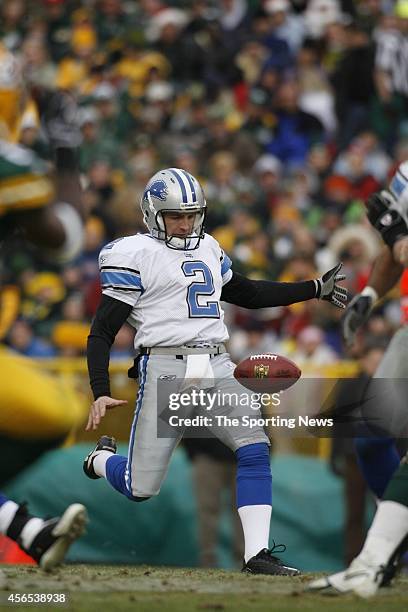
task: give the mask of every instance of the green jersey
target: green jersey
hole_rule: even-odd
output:
[[[31,151],[25,147],[0,139],[0,216],[10,212],[45,206],[53,200],[54,194],[53,183],[47,175],[45,164]]]

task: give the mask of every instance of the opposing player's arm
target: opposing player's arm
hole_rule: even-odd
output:
[[[285,283],[269,281],[252,280],[234,272],[230,280],[224,285],[221,295],[221,300],[243,307],[251,309],[279,306],[284,306],[316,298],[328,301],[343,309],[347,298],[347,290],[336,283],[344,279],[344,275],[338,274],[342,264],[338,265],[318,279],[291,283]]]
[[[79,147],[81,140],[78,118],[78,109],[76,101],[73,95],[66,91],[59,91],[49,92],[43,89],[42,96],[37,93],[36,100],[44,131],[47,135],[54,154],[56,197],[58,202],[69,203],[83,219],[84,213],[79,173]]]
[[[381,251],[375,261],[370,275],[367,284],[374,289],[377,295],[377,299],[384,297],[394,286],[400,278],[403,271],[403,266],[395,260],[393,254],[387,246],[383,246]]]
[[[346,344],[352,345],[357,330],[366,323],[376,302],[392,289],[399,279],[404,268],[408,266],[408,229],[405,219],[395,207],[405,188],[407,181],[401,166],[391,182],[389,191],[385,190],[371,195],[367,201],[367,216],[372,226],[379,232],[384,243],[382,250],[375,260],[367,285],[362,292],[356,295],[350,302],[342,322],[343,334]]]
[[[57,260],[64,262],[73,259],[79,252],[82,246],[84,212],[82,204],[82,192],[79,179],[78,146],[80,139],[77,121],[77,106],[72,96],[65,92],[47,92],[39,106],[40,115],[44,131],[47,135],[54,155],[55,169],[53,180],[49,177],[45,167],[37,157],[22,147],[8,143],[3,143],[1,155],[0,184],[0,210],[12,216],[14,225],[20,228],[28,240]]]

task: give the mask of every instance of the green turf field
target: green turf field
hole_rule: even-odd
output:
[[[336,597],[310,594],[303,592],[304,586],[313,575],[309,574],[296,578],[251,576],[220,570],[205,570],[178,568],[162,568],[143,566],[106,566],[68,565],[49,574],[45,574],[35,567],[25,566],[2,566],[0,577],[0,609],[16,608],[20,611],[37,609],[60,610],[74,610],[80,612],[101,610],[143,612],[169,612],[197,610],[254,611],[285,612],[296,611],[341,612],[404,612],[408,610],[408,577],[399,578],[393,587],[384,589],[373,599],[365,601],[353,596]],[[66,605],[46,604],[28,605],[7,604],[8,597],[15,593],[39,593],[65,593],[68,601]]]

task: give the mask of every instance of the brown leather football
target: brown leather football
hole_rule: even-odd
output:
[[[295,363],[289,359],[285,357],[271,353],[264,353],[250,356],[239,363],[234,370],[234,377],[245,387],[253,391],[267,393],[272,393],[281,391],[290,387],[298,380],[301,375],[301,371]]]

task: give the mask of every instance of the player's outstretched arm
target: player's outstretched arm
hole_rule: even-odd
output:
[[[96,429],[108,409],[126,403],[125,401],[115,399],[110,396],[109,363],[110,349],[119,330],[126,321],[133,307],[125,303],[103,294],[102,298],[94,317],[87,343],[87,360],[90,383],[94,397],[94,401],[91,407],[86,430]]]
[[[355,296],[350,303],[343,318],[342,325],[343,336],[347,345],[352,345],[354,341],[357,330],[366,323],[376,302],[388,293],[398,281],[403,270],[402,265],[396,262],[389,247],[384,245],[380,253],[375,260],[367,285],[363,291]]]
[[[344,308],[347,300],[347,290],[337,283],[346,277],[338,273],[342,264],[338,265],[318,279],[291,283],[285,283],[270,281],[252,280],[234,272],[230,281],[224,285],[220,300],[250,309],[279,306],[284,306],[316,298],[325,300],[340,308]]]
[[[366,204],[367,212],[367,217],[373,227],[379,232],[384,243],[382,250],[375,260],[367,285],[363,291],[355,296],[350,303],[343,319],[342,326],[343,336],[347,345],[353,344],[357,330],[366,323],[377,300],[383,297],[388,291],[392,289],[400,278],[404,267],[408,267],[408,227],[405,220],[396,208],[397,200],[395,195],[390,191],[385,190],[372,194],[368,199]],[[399,186],[402,181],[398,181]]]
[[[35,96],[44,132],[47,136],[54,155],[55,170],[53,187],[41,207],[25,209],[15,214],[15,219],[19,227],[23,229],[26,238],[35,245],[61,261],[69,261],[77,255],[82,245],[84,211],[82,204],[82,192],[79,179],[78,148],[80,140],[76,101],[69,93],[60,91],[49,92],[41,89],[41,95]],[[44,175],[43,180],[44,184],[50,180]]]
[[[79,124],[78,107],[75,97],[69,92],[60,90],[52,91],[38,88],[31,92],[36,101],[40,116],[43,129],[48,138],[51,147],[53,151],[56,170],[55,182],[56,180],[57,201],[68,202],[83,218],[84,214],[82,200],[82,191],[79,176],[79,147],[81,140],[81,136]]]

